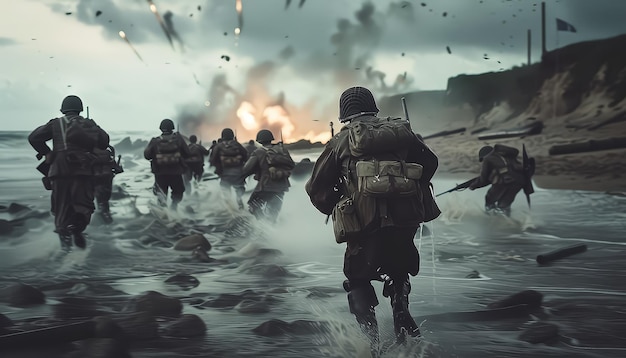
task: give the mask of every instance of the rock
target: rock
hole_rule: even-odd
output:
[[[32,305],[43,304],[45,303],[45,294],[35,287],[22,283],[18,283],[4,289],[0,294],[0,299],[12,306],[20,307]]]
[[[525,330],[520,334],[519,338],[520,340],[534,344],[541,343],[547,343],[552,342],[558,339],[559,335],[559,330],[558,326],[550,323],[538,321],[539,322],[534,322]]]
[[[200,283],[198,279],[193,276],[184,274],[177,274],[165,280],[165,283],[169,284],[176,285],[184,289],[189,289],[197,287]]]
[[[473,271],[466,275],[465,278],[472,279],[476,279],[480,278],[480,274],[477,270],[473,270]]]
[[[140,312],[136,313],[117,315],[113,317],[116,324],[121,328],[123,333],[126,338],[132,341],[154,339],[158,337],[158,324],[155,317],[151,314],[147,312]]]
[[[263,323],[252,330],[255,334],[268,337],[278,336],[286,333],[289,329],[289,323],[278,319],[273,319]]]
[[[14,229],[13,225],[9,221],[4,219],[0,219],[0,235],[8,235],[12,233]]]
[[[18,212],[25,211],[30,211],[32,210],[28,207],[21,204],[15,203],[11,203],[8,208],[8,213],[13,214],[20,213]]]
[[[541,307],[543,295],[535,290],[525,290],[512,295],[495,302],[488,304],[487,308],[494,309],[508,307],[523,304],[527,305],[530,308],[537,308]]]
[[[182,303],[179,299],[167,296],[155,291],[148,291],[136,298],[135,311],[138,312],[144,311],[156,316],[162,315],[165,316],[177,316],[181,314],[182,310]]]
[[[187,236],[180,239],[174,244],[174,250],[183,251],[191,251],[199,247],[206,251],[206,252],[210,251],[212,247],[208,240],[204,236],[200,234],[192,234],[194,235]]]
[[[192,314],[185,314],[175,321],[166,327],[165,326],[164,332],[167,336],[188,338],[191,337],[201,336],[205,335],[207,328],[205,322],[201,318],[196,315]]]
[[[200,262],[204,262],[207,263],[212,261],[208,254],[204,249],[199,246],[194,249],[193,250],[191,255],[192,259]]]
[[[99,316],[92,319],[96,323],[95,328],[95,338],[111,338],[119,340],[127,343],[126,335],[123,330],[121,326],[115,322],[113,318],[105,316]]]

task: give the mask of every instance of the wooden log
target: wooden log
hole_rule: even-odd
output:
[[[466,129],[465,127],[461,127],[456,129],[438,132],[430,135],[424,136],[423,135],[423,139],[427,139],[444,136],[450,135],[452,134],[463,133],[467,130]]]
[[[562,248],[549,252],[545,254],[541,254],[537,256],[536,260],[538,264],[543,265],[550,263],[550,262],[576,254],[584,252],[587,250],[587,246],[584,244],[578,244]]]
[[[499,139],[504,138],[522,137],[523,136],[540,134],[543,129],[543,122],[537,121],[529,125],[519,128],[514,128],[497,132],[492,132],[477,136],[479,140]]]
[[[626,121],[626,113],[622,113],[618,115],[606,120],[600,122],[594,125],[589,126],[586,130],[594,130],[600,128],[609,124],[615,123],[623,121]]]
[[[596,151],[626,148],[626,137],[620,137],[616,138],[611,138],[600,140],[591,140],[584,142],[560,145],[555,145],[549,148],[549,155],[554,155],[578,153],[582,153]]]

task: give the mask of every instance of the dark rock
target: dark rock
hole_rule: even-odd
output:
[[[538,321],[530,324],[528,328],[521,333],[519,337],[520,340],[534,344],[541,343],[548,343],[553,342],[557,340],[559,336],[559,330],[558,326],[550,323]]]
[[[124,331],[120,325],[116,323],[114,319],[110,317],[104,316],[99,316],[92,319],[96,323],[95,328],[95,338],[111,338],[126,342],[126,335]]]
[[[22,283],[18,283],[4,289],[0,294],[0,300],[8,303],[9,305],[18,307],[41,304],[45,304],[45,294],[35,287]]]
[[[151,314],[147,312],[137,312],[139,313],[124,314],[112,316],[114,320],[121,328],[125,337],[132,341],[154,339],[158,337],[158,324],[155,317]]]
[[[164,333],[165,335],[173,337],[182,337],[187,338],[192,337],[201,336],[205,335],[207,328],[205,322],[201,318],[196,315],[190,314],[185,314],[175,321],[166,327],[165,326]]]
[[[197,287],[201,283],[198,279],[193,276],[184,274],[177,274],[165,280],[165,283],[176,285],[184,289],[189,289]]]
[[[14,229],[13,225],[8,221],[4,219],[0,219],[0,235],[8,235],[12,233]]]
[[[206,251],[210,251],[212,247],[208,240],[204,236],[200,234],[192,234],[194,235],[187,236],[180,239],[174,244],[174,249],[180,251],[191,251],[199,247]]]
[[[142,311],[148,312],[157,316],[161,315],[166,316],[177,316],[181,314],[182,310],[182,304],[179,299],[167,296],[155,291],[148,291],[136,298],[135,305],[135,311],[139,312]]]
[[[512,295],[492,303],[488,304],[487,308],[494,309],[508,307],[523,304],[527,305],[530,308],[537,308],[541,307],[542,303],[543,295],[535,290],[525,290]]]
[[[11,203],[8,208],[8,213],[12,214],[16,214],[22,211],[30,211],[32,210],[28,207],[17,203]]]
[[[263,323],[252,330],[255,334],[263,336],[270,337],[282,335],[289,331],[289,323],[278,319],[273,319]]]

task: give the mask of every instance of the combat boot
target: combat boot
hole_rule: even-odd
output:
[[[373,357],[378,357],[379,353],[379,333],[377,320],[375,314],[375,307],[378,303],[374,289],[368,281],[366,285],[361,285],[358,287],[351,287],[350,282],[346,280],[344,283],[344,288],[348,293],[348,299],[350,312],[355,315],[356,320],[362,331],[368,339],[370,343],[370,350]]]
[[[69,225],[67,229],[70,232],[74,242],[74,245],[79,248],[84,249],[86,248],[86,239],[84,235],[81,230],[80,230],[75,226],[73,225]]]
[[[109,204],[107,203],[98,203],[99,213],[101,217],[106,224],[109,224],[113,222],[113,220],[112,216],[110,212]]]
[[[391,303],[394,323],[394,329],[398,343],[405,343],[407,335],[413,337],[420,337],[421,333],[418,326],[411,315],[408,308],[409,304],[408,297],[411,290],[411,287],[407,277],[401,281],[392,280],[385,282],[387,294],[391,299]]]
[[[59,237],[62,251],[68,253],[72,251],[72,237],[70,233],[66,232],[62,233],[58,233]]]

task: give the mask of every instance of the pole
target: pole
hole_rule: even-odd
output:
[[[531,31],[529,28],[527,31],[527,65],[530,66],[531,64]]]
[[[542,58],[546,51],[546,23],[545,19],[546,15],[545,6],[545,2],[541,2],[541,11],[542,31]]]

